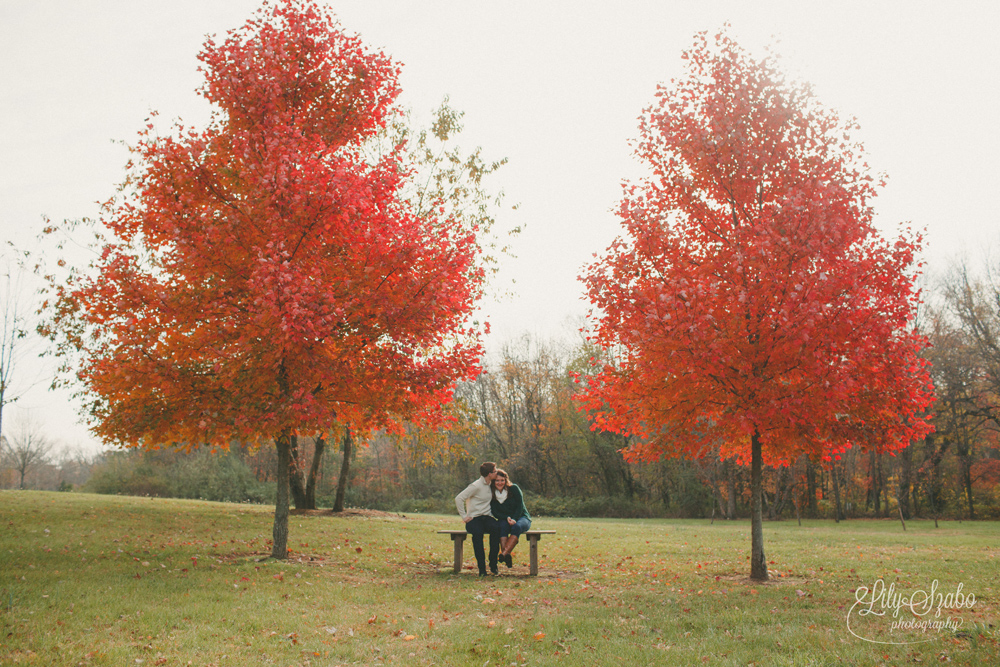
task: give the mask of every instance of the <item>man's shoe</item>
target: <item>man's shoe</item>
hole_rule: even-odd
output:
[[[507,567],[510,568],[512,567],[512,558],[510,554],[508,554],[504,556],[504,561]]]

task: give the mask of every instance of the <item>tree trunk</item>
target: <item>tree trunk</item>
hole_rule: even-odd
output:
[[[712,515],[714,524],[714,518],[716,509],[715,505],[717,505],[720,513],[726,519],[726,513],[721,494],[718,487],[719,482],[718,477],[720,462],[718,459],[714,459],[712,464],[711,481],[712,491],[714,503]]]
[[[816,518],[818,511],[816,496],[816,474],[814,465],[810,459],[806,459],[806,490],[807,516],[810,518]]]
[[[835,503],[835,522],[839,523],[842,517],[840,491],[840,481],[836,461],[832,462],[832,479]]]
[[[338,512],[342,512],[344,508],[344,500],[348,479],[351,459],[353,450],[350,429],[347,427],[343,439],[343,458],[337,488],[333,511]]]
[[[767,565],[763,547],[762,508],[761,498],[762,492],[762,449],[759,433],[755,431],[752,437],[751,482],[751,569],[750,578],[759,581],[764,581],[768,579]]]
[[[780,474],[776,493],[777,499],[775,512],[779,520],[781,519],[784,509],[788,502],[791,492],[789,488],[789,470],[787,466],[782,466]]]
[[[975,520],[974,510],[973,491],[971,483],[971,474],[967,469],[966,474],[966,491],[968,503],[969,515],[970,520]]]
[[[935,448],[932,438],[933,434],[929,434],[925,440],[931,453],[931,463],[930,478],[928,486],[928,494],[935,523],[935,527],[938,527],[938,520],[942,507],[943,484],[941,467],[941,463],[946,452],[952,443],[951,439],[942,437],[940,447]]]
[[[314,453],[307,480],[305,494],[305,505],[307,509],[316,509],[315,492],[320,469],[322,457],[325,450],[325,441],[323,437],[319,436],[315,438]]]
[[[564,496],[567,495],[567,490],[564,478],[558,466],[557,461],[553,459],[550,452],[546,449],[544,457],[546,464],[546,469],[551,470],[551,475],[546,475],[546,477],[554,477],[560,494]]]
[[[973,494],[971,470],[972,460],[972,448],[969,443],[967,434],[961,433],[959,437],[956,448],[960,463],[960,477],[966,497],[970,521],[975,519],[974,514]]]
[[[906,446],[897,456],[900,467],[899,484],[897,496],[897,500],[900,510],[901,515],[904,520],[911,518],[910,497],[912,462],[912,451],[911,446]]]
[[[624,459],[620,451],[616,450],[614,454],[616,463],[621,473],[622,482],[625,488],[627,497],[631,500],[636,496],[636,483],[632,469]],[[630,438],[627,436],[622,438],[620,449],[624,450],[630,445]]]
[[[762,489],[762,494],[761,498],[762,502],[762,506],[767,512],[769,521],[775,521],[775,514],[774,499],[770,497],[767,491]]]
[[[967,499],[969,515],[969,520],[975,520],[971,469],[971,464],[970,457],[967,456],[962,459],[962,473],[963,483]]]
[[[762,469],[762,493],[761,497],[762,503],[762,511],[766,511],[769,521],[775,521],[775,505],[777,493],[773,494],[769,493],[764,485],[763,475],[765,471]],[[768,468],[766,472],[773,482],[775,472],[774,468]]]
[[[728,496],[727,503],[727,520],[734,520],[736,517],[736,492],[735,469],[735,461],[731,459],[725,463],[727,474],[727,492]]]
[[[293,434],[289,440],[290,459],[289,472],[289,482],[292,501],[297,510],[310,509],[307,505],[302,472],[304,466],[302,465],[297,436]]]
[[[869,502],[873,508],[873,515],[877,518],[881,512],[881,458],[874,449],[870,452],[869,465],[870,480],[869,495]]]
[[[659,465],[659,473],[657,476],[656,487],[659,491],[661,502],[665,508],[669,508],[671,504],[671,493],[669,481],[672,477],[668,466],[670,462],[666,460],[662,460]]]
[[[275,440],[278,457],[276,500],[273,534],[272,559],[287,559],[288,520],[289,516],[289,473],[291,465],[291,431],[287,428]]]
[[[890,486],[888,482],[888,473],[882,485],[883,499],[883,518],[889,518],[890,514]]]
[[[732,517],[727,516],[727,508],[723,504],[723,500],[721,496],[717,495],[718,507],[719,511],[723,518],[727,520]]]

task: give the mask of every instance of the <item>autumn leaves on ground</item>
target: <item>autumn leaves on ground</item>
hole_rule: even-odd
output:
[[[451,542],[434,531],[457,526],[457,517],[422,515],[293,516],[292,555],[286,563],[267,559],[272,511],[267,507],[174,500],[30,492],[4,492],[5,522],[0,528],[0,664],[76,665],[300,665],[372,664],[455,665],[645,664],[872,665],[948,661],[958,664],[989,664],[998,656],[999,525],[909,522],[905,533],[897,522],[773,522],[766,525],[772,579],[764,585],[747,580],[748,522],[537,519],[537,527],[558,532],[540,543],[540,577],[526,577],[527,549],[515,550],[515,569],[485,580],[451,573]],[[875,644],[852,635],[846,623],[858,587],[871,587],[880,578],[906,596],[920,590],[954,591],[958,583],[976,602],[943,610],[940,619],[961,620],[961,628],[890,633],[900,645]],[[854,610],[851,629],[860,636],[880,630]],[[899,619],[934,620],[935,611],[920,618],[907,610]]]

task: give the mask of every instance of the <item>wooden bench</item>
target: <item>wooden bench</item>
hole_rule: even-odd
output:
[[[454,547],[454,573],[460,573],[463,565],[463,554],[465,538],[470,535],[465,529],[460,530],[442,530],[436,531],[440,534],[450,534]],[[522,534],[528,538],[530,545],[529,551],[530,555],[530,576],[537,576],[538,572],[538,542],[543,534],[556,534],[555,530],[529,530]],[[484,539],[489,539],[487,534]]]

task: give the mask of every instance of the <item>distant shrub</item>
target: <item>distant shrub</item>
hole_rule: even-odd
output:
[[[275,484],[258,481],[251,470],[235,452],[213,454],[206,450],[196,450],[188,454],[170,451],[140,452],[109,452],[104,463],[97,468],[82,490],[95,493],[125,495],[187,498],[226,502],[257,503],[274,503]]]
[[[421,513],[444,514],[457,514],[454,499],[439,498],[427,498],[423,499],[411,498],[404,499],[395,505],[394,511],[405,513]]]
[[[274,493],[275,485],[258,481],[251,470],[235,452],[212,454],[206,451],[199,451],[178,460],[172,467],[174,481],[169,491],[169,496],[183,498],[197,498],[215,501],[264,504],[274,502]]]
[[[525,502],[532,517],[545,517],[616,518],[654,518],[667,516],[661,504],[623,497],[595,496],[586,498],[568,497],[557,497],[547,498],[526,494]]]
[[[90,478],[83,486],[84,491],[101,494],[128,495],[127,488],[132,480],[140,475],[136,470],[142,462],[141,458],[132,452],[107,452],[104,461],[95,468]]]

